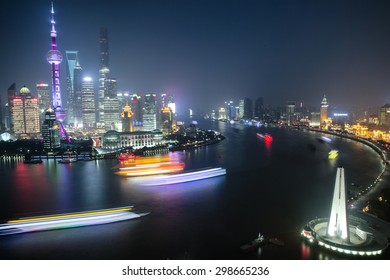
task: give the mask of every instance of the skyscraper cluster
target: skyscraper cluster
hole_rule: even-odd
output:
[[[139,94],[126,91],[118,91],[117,80],[110,76],[108,28],[101,28],[99,40],[100,52],[100,60],[98,74],[98,81],[84,74],[80,62],[79,50],[65,50],[65,57],[66,91],[62,94],[60,85],[61,76],[60,65],[64,58],[57,45],[57,35],[53,3],[51,9],[51,28],[50,32],[51,48],[45,57],[50,65],[51,83],[40,82],[36,84],[36,93],[34,97],[28,88],[24,86],[18,91],[15,83],[9,87],[7,105],[1,115],[5,116],[1,123],[1,130],[11,131],[17,139],[39,138],[43,137],[46,150],[52,151],[59,147],[61,139],[70,141],[67,132],[82,129],[86,131],[103,130],[107,131],[112,130],[128,132],[137,131],[151,131],[157,129],[162,129],[169,134],[172,130],[174,115],[176,109],[173,95],[164,94],[158,95],[154,93]],[[98,90],[95,92],[95,81],[98,82]]]

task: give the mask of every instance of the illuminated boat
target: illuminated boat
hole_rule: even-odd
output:
[[[131,211],[133,207],[129,206],[129,207],[114,208],[102,210],[94,211],[78,212],[66,214],[44,216],[40,216],[16,219],[17,220],[10,220],[6,223],[0,225],[0,236],[5,235],[23,233],[59,229],[104,224],[128,220],[141,217],[150,213],[143,213],[139,214]]]
[[[265,134],[257,133],[256,132],[256,136],[260,139],[264,139],[264,141],[269,142],[271,142],[273,139],[271,135],[266,133]]]
[[[264,136],[264,140],[267,142],[269,142],[273,140],[272,136],[266,133]]]
[[[338,154],[338,150],[331,150],[328,154],[328,158],[330,159],[334,159],[337,158]]]
[[[120,161],[133,160],[135,159],[135,156],[132,152],[131,154],[125,153],[120,153],[118,157],[116,158]]]
[[[158,175],[171,173],[181,171],[185,168],[183,163],[175,162],[162,162],[160,163],[148,164],[134,165],[136,166],[118,168],[120,169],[119,170],[116,174],[124,176],[139,176]]]
[[[154,176],[151,178],[141,183],[141,184],[150,186],[163,185],[182,183],[210,178],[225,175],[226,173],[226,169],[220,168],[212,168],[200,170],[169,175]]]
[[[59,160],[58,162],[61,163],[72,163],[78,161],[76,160],[78,159],[74,158],[67,157],[67,158]]]

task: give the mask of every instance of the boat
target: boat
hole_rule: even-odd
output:
[[[338,157],[338,150],[331,150],[328,154],[328,158],[330,159],[334,159]]]
[[[158,175],[171,173],[180,171],[184,169],[184,164],[179,162],[171,161],[167,162],[165,162],[149,164],[141,164],[133,166],[119,168],[119,171],[115,173],[122,176],[134,177],[141,176]]]
[[[131,153],[132,154],[126,153],[120,153],[117,158],[120,161],[130,160],[134,160],[135,158],[135,154]]]
[[[271,142],[273,139],[271,135],[266,133],[265,134],[257,133],[256,132],[256,136],[260,139],[264,139],[264,141],[269,142]]]
[[[39,164],[43,162],[41,159],[31,159],[29,160],[24,160],[23,163],[26,164]]]
[[[240,247],[240,248],[243,252],[247,252],[252,251],[258,248],[263,245],[264,245],[269,241],[260,233],[259,233],[257,238],[253,240],[252,241],[250,244],[245,244]]]
[[[135,213],[132,206],[126,206],[128,207],[113,208],[101,210],[70,213],[66,214],[41,216],[22,218],[14,220],[10,220],[4,224],[0,224],[0,235],[6,235],[49,230],[97,225],[123,221],[141,217],[150,213]]]
[[[62,163],[72,163],[77,161],[77,160],[76,158],[72,158],[68,157],[63,159],[62,159],[57,162]]]
[[[150,186],[165,185],[189,182],[199,180],[220,176],[225,175],[226,173],[226,169],[218,167],[219,168],[213,168],[203,169],[180,173],[169,175],[153,176],[150,178],[141,182],[142,185]]]

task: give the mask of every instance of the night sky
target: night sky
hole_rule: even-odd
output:
[[[245,97],[256,98],[262,96],[266,105],[283,106],[290,100],[300,102],[308,106],[319,106],[324,93],[333,106],[345,107],[350,105],[363,106],[380,106],[390,101],[390,1],[328,0],[313,1],[275,0],[223,0],[136,0],[119,1],[115,0],[93,1],[58,0],[54,2],[58,48],[64,54],[66,50],[78,50],[81,65],[85,73],[97,80],[99,59],[99,31],[102,26],[108,27],[111,77],[116,78],[119,90],[142,93],[173,93],[180,113],[188,108],[201,109],[220,107],[226,99],[236,101]],[[15,81],[19,90],[24,84],[35,93],[35,84],[40,81],[50,83],[50,67],[46,60],[46,54],[50,47],[50,1],[35,0],[29,1],[12,0],[2,3],[0,13],[1,57],[0,84],[3,104],[9,86]],[[61,63],[62,89],[65,92],[65,62]]]

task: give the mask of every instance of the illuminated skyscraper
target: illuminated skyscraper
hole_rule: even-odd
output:
[[[62,123],[65,119],[66,115],[62,105],[61,93],[60,84],[60,70],[59,65],[62,61],[63,58],[61,52],[57,50],[57,46],[56,39],[57,36],[55,28],[54,11],[53,5],[52,3],[51,12],[52,16],[51,23],[52,27],[51,32],[51,50],[47,54],[47,60],[51,66],[52,90],[52,99],[54,110],[56,115],[56,119]]]
[[[143,113],[143,131],[151,131],[156,129],[157,127],[157,118],[156,120],[157,107],[156,94],[145,94],[144,104]]]
[[[379,119],[379,124],[382,125],[386,126],[390,126],[390,103],[384,105],[380,108]]]
[[[123,109],[122,114],[121,112],[122,124],[122,132],[133,132],[133,112],[131,111],[131,107],[127,104],[126,104]]]
[[[74,126],[74,109],[75,105],[74,82],[74,71],[76,64],[78,60],[78,51],[76,51],[66,50],[66,59],[67,65],[66,69],[67,75],[67,99],[66,97],[67,105],[67,123],[69,124],[73,124]]]
[[[162,129],[165,134],[168,134],[172,132],[173,120],[173,113],[171,108],[169,107],[163,107],[161,110],[161,115]]]
[[[95,104],[94,95],[95,97],[94,88],[94,83],[92,78],[90,77],[84,77],[82,83],[82,118],[83,128],[91,128],[95,127],[96,123]]]
[[[39,83],[36,85],[36,89],[38,100],[38,106],[41,123],[44,119],[46,110],[50,107],[52,103],[51,102],[49,85],[44,83]]]
[[[105,128],[108,132],[108,130],[117,130],[121,131],[122,129],[119,127],[121,126],[120,113],[119,101],[117,97],[117,86],[116,79],[105,79],[104,84],[104,112]]]
[[[252,119],[253,117],[253,104],[251,99],[250,98],[247,98],[239,100],[239,117],[241,118],[248,119]]]
[[[325,125],[326,121],[328,118],[328,104],[326,96],[324,95],[323,99],[321,103],[320,114],[320,127],[323,127]]]
[[[73,82],[74,88],[74,127],[82,127],[82,88],[83,72],[81,67],[79,63],[79,61],[77,61],[75,65],[74,72]]]
[[[289,101],[287,102],[286,111],[286,118],[288,125],[292,125],[295,120],[296,108],[296,102],[294,101]]]
[[[13,99],[17,96],[16,84],[14,83],[8,88],[7,92],[8,98],[8,104],[7,102],[6,107],[5,118],[6,116],[5,125],[7,130],[12,131],[13,131],[13,127],[12,110]]]
[[[16,96],[12,99],[11,108],[12,115],[11,117],[13,121],[14,125],[13,130],[15,137],[20,139],[37,138],[40,132],[40,128],[38,108],[38,99],[32,96],[29,89],[26,86],[20,89],[20,94]]]
[[[99,126],[103,126],[105,122],[104,117],[104,100],[105,84],[105,80],[109,78],[109,72],[110,74],[109,65],[109,61],[108,38],[108,33],[106,28],[100,28],[100,38],[99,42],[100,48],[100,53],[99,76],[99,82],[98,99],[97,104],[98,108],[97,113],[97,121]]]
[[[56,116],[54,112],[51,108],[50,108],[46,110],[44,120],[42,126],[42,134],[43,140],[44,150],[49,153],[53,153],[54,152],[60,148],[60,137],[61,139],[60,130],[60,123],[56,120]]]

